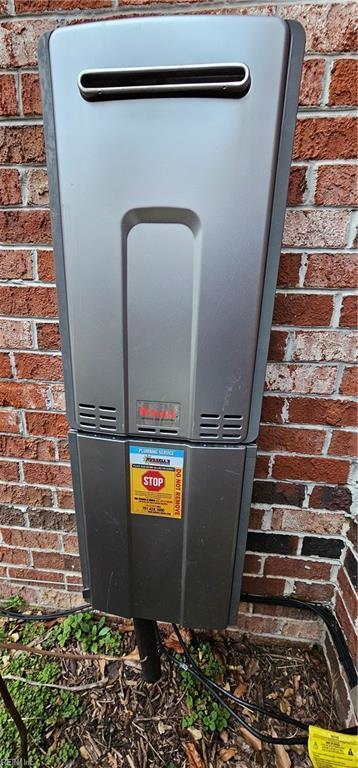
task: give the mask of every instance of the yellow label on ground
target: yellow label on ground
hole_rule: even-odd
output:
[[[156,516],[161,516],[180,519],[182,515],[182,497],[184,450],[167,448],[136,446],[130,446],[129,450],[130,470],[130,510],[132,514]]]
[[[341,734],[336,732],[325,730],[314,726],[310,726],[309,731],[308,752],[314,768],[358,768],[358,736]]]

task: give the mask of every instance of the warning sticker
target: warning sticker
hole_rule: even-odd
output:
[[[130,446],[129,450],[130,468],[130,493],[131,501],[130,510],[132,514],[137,514],[155,516],[161,516],[180,519],[182,515],[182,497],[184,450],[156,447]]]
[[[358,764],[358,736],[342,734],[335,732],[322,729],[314,726],[310,726],[309,731],[308,752],[314,768],[357,768]]]

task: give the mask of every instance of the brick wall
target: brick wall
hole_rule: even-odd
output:
[[[306,29],[307,44],[280,271],[267,376],[243,588],[255,593],[290,594],[306,599],[331,602],[353,648],[354,639],[356,562],[352,498],[356,379],[354,366],[357,258],[353,210],[357,188],[353,162],[356,146],[354,99],[357,65],[354,59],[354,5],[350,2],[277,3],[247,2],[157,2],[133,0],[125,5],[121,0],[0,0],[0,111],[3,119],[0,128],[0,292],[1,332],[0,488],[1,516],[0,561],[1,593],[22,592],[33,601],[61,605],[80,600],[80,580],[67,445],[59,334],[58,329],[46,173],[36,55],[37,41],[42,33],[60,24],[137,13],[184,12],[267,13],[300,20]],[[308,615],[297,617],[296,612],[243,606],[239,626],[261,634],[320,639],[323,627]]]

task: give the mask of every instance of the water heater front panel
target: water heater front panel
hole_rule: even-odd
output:
[[[260,314],[290,41],[290,26],[279,18],[182,16],[102,22],[57,29],[48,37],[61,231],[71,370],[66,377],[71,424],[85,432],[157,436],[221,442],[244,442],[248,431]],[[234,62],[243,64],[250,76],[246,88],[238,97],[220,98],[211,93],[198,97],[172,93],[165,98],[117,98],[112,94],[89,101],[78,84],[100,76],[107,70],[152,67],[166,68],[195,65],[227,65]]]

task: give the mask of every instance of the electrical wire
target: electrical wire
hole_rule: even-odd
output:
[[[190,663],[186,663],[179,660],[168,651],[160,640],[160,648],[169,660],[184,671],[188,671],[203,685],[208,689],[210,694],[223,706],[238,724],[260,740],[269,744],[278,744],[290,746],[295,745],[306,745],[308,740],[307,736],[301,737],[297,736],[283,737],[274,737],[263,733],[254,726],[246,721],[244,717],[238,714],[223,698],[227,692],[219,686],[220,694],[212,684],[212,682],[198,667],[190,655]],[[241,705],[252,709],[253,705],[245,703]],[[299,724],[300,729],[306,729],[306,726]],[[280,719],[277,712],[276,719]],[[184,641],[182,641],[185,648],[187,651]]]
[[[44,622],[81,612],[94,609],[89,604],[85,604],[76,607],[55,612],[48,614],[26,614],[1,608],[0,609],[0,616],[11,619],[16,619],[25,622],[43,621]]]

